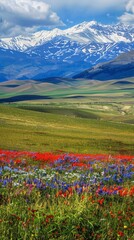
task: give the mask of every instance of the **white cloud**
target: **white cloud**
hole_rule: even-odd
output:
[[[119,17],[119,20],[123,23],[134,24],[134,0],[128,0],[126,4],[126,10],[123,15]]]
[[[126,6],[126,9],[129,13],[129,11],[133,13],[134,13],[134,0],[129,0]]]
[[[59,26],[63,24],[62,22],[56,13],[51,9],[50,5],[42,0],[0,0],[0,34],[4,36],[8,35],[9,36],[19,34],[26,32],[32,31],[36,28],[38,28],[42,26]]]
[[[123,23],[130,24],[134,24],[134,14],[133,13],[129,13],[125,12],[120,18],[119,16],[119,20]]]

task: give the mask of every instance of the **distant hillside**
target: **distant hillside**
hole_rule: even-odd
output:
[[[119,79],[131,77],[134,77],[134,50],[131,51],[126,53],[124,53],[122,54],[115,59],[106,63],[98,64],[95,66],[74,76],[74,78],[94,79],[101,80],[106,80]]]
[[[89,80],[79,79],[73,80],[75,79],[55,78],[48,78],[40,81],[38,80],[19,80],[5,81],[0,84],[0,103],[7,103],[27,101],[41,101],[53,99],[74,99],[91,97],[106,96],[108,97],[113,96],[127,96],[133,97],[134,89],[134,78],[129,79],[111,80],[107,81]]]

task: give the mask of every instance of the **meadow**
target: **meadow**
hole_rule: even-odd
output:
[[[80,153],[101,153],[114,154],[116,153],[133,155],[134,134],[133,129],[133,124],[130,124],[110,121],[106,120],[106,116],[104,117],[92,111],[83,110],[75,109],[76,110],[61,108],[51,107],[51,112],[48,113],[48,110],[50,111],[50,107],[44,108],[47,112],[40,112],[39,105],[37,110],[37,106],[34,107],[36,111],[31,110],[21,109],[22,105],[17,108],[12,106],[0,105],[0,123],[1,121],[0,130],[0,145],[2,149],[19,150],[38,151],[42,152],[49,151],[53,152],[61,150],[67,153],[69,152]],[[55,111],[60,111],[60,113],[56,113]]]
[[[52,240],[56,239],[63,240],[82,240],[86,239],[97,240],[133,240],[134,232],[134,146],[134,122],[133,118],[134,112],[132,91],[125,90],[119,92],[113,96],[113,92],[101,92],[101,96],[95,92],[90,96],[67,96],[57,91],[54,99],[49,98],[43,99],[36,98],[32,99],[23,98],[18,100],[13,97],[13,102],[0,105],[0,240]],[[12,96],[7,93],[8,101]]]

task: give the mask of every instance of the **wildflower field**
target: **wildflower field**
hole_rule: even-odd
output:
[[[120,239],[129,240],[134,240],[134,156],[109,155],[71,154],[65,154],[61,152],[53,153],[48,153],[14,151],[0,150],[0,240],[45,240],[49,239],[70,240],[77,239],[81,240],[88,239],[95,240],[99,239],[106,240],[116,240]]]

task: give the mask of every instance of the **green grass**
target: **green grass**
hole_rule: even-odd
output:
[[[50,106],[44,106],[46,107],[39,105],[24,105],[26,106],[21,106],[18,108],[29,110],[40,112],[56,114],[61,115],[76,117],[92,119],[98,119],[100,118],[98,114],[96,114],[91,111],[90,112],[83,110],[79,109],[75,109],[59,107],[53,106],[54,107]]]
[[[108,121],[107,122],[105,118],[99,121],[100,115],[99,111],[94,113],[91,111],[75,109],[62,109],[46,107],[46,112],[40,112],[42,109],[35,107],[36,111],[21,109],[16,108],[12,106],[0,105],[0,148],[7,149],[18,150],[39,151],[43,152],[48,151],[53,151],[62,150],[65,152],[93,153],[124,154],[134,154],[134,148],[133,150],[134,140],[134,126],[131,124],[127,124]]]

